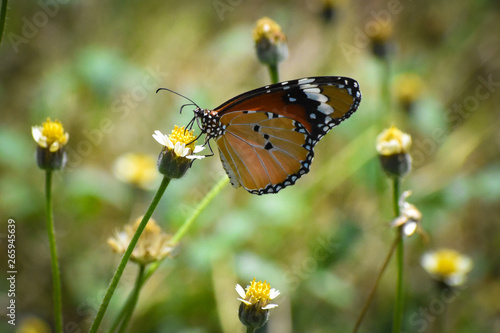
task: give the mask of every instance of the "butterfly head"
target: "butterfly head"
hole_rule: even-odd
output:
[[[201,131],[206,134],[207,141],[210,139],[216,139],[220,136],[224,134],[226,126],[220,123],[220,118],[217,112],[207,109],[202,109],[198,107],[194,111],[194,117],[192,121],[196,120]]]

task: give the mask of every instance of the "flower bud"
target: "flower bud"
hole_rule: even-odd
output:
[[[259,59],[263,64],[275,66],[286,59],[289,53],[286,41],[286,37],[281,28],[276,22],[266,17],[265,17],[258,20],[255,28],[253,32],[253,37],[255,42],[257,55]]]
[[[181,178],[191,166],[194,159],[200,159],[204,157],[203,155],[193,155],[205,149],[201,146],[195,146],[195,137],[192,131],[185,130],[184,127],[178,127],[176,125],[171,134],[167,136],[158,131],[153,134],[154,139],[164,146],[158,157],[157,165],[160,173],[171,179]]]
[[[240,285],[236,285],[236,290],[240,297],[238,298],[241,302],[238,313],[239,319],[246,327],[259,328],[265,325],[269,318],[269,313],[270,309],[277,307],[277,304],[271,304],[270,301],[277,297],[280,294],[278,290],[270,288],[270,284],[265,281],[263,284],[260,280],[257,284],[254,278],[250,285],[246,287],[246,292]]]
[[[44,170],[57,170],[63,168],[67,160],[67,156],[63,146],[67,144],[69,138],[69,134],[65,132],[61,123],[58,120],[52,121],[48,118],[41,126],[32,126],[32,135],[35,141],[38,144],[36,154],[36,160],[39,167]]]
[[[385,130],[377,137],[376,144],[376,148],[379,154],[379,158],[383,169],[389,176],[404,177],[411,169],[411,158],[409,151],[412,143],[411,136],[401,131],[394,126]]]

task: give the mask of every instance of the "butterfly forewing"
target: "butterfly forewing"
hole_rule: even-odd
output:
[[[358,83],[353,79],[342,77],[314,77],[284,82],[256,89],[237,96],[212,111],[218,115],[223,134],[214,138],[219,147],[222,163],[234,186],[242,186],[248,191],[256,194],[275,193],[287,186],[294,184],[296,180],[309,171],[314,154],[313,149],[315,144],[331,129],[347,118],[358,108],[361,98]]]
[[[215,109],[221,116],[225,113],[233,111],[250,110],[272,112],[299,121],[311,135],[314,139],[318,140],[332,128],[350,116],[358,107],[361,99],[361,95],[358,84],[354,79],[343,77],[313,77],[283,82],[253,90],[235,97]]]

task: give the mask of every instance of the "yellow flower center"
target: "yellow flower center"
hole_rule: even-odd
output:
[[[421,94],[424,85],[422,80],[417,74],[413,73],[405,73],[397,77],[395,87],[397,96],[401,101],[406,102],[411,102],[417,99]]]
[[[388,129],[384,130],[377,138],[377,151],[382,155],[390,155],[402,153],[407,153],[410,148],[412,143],[411,138],[408,134],[406,134],[401,131],[393,125]]]
[[[253,304],[260,302],[262,307],[266,306],[269,301],[271,300],[270,296],[270,292],[271,288],[269,283],[258,281],[260,282],[256,282],[254,278],[249,287],[247,287],[246,295],[245,299]]]
[[[184,128],[184,126],[180,127],[180,128],[176,125],[174,129],[170,135],[169,134],[169,139],[171,140],[174,145],[178,142],[179,142],[186,145],[186,148],[190,148],[192,152],[193,151],[195,147],[195,141],[196,137],[194,134],[194,130],[189,131]]]
[[[129,153],[122,156],[115,162],[114,171],[116,176],[122,181],[134,184],[144,189],[148,189],[156,179],[158,175],[156,163],[157,164],[155,157],[145,154],[139,154]]]
[[[68,137],[65,133],[62,124],[58,120],[52,121],[48,118],[42,125],[42,134],[47,140],[47,145],[50,147],[54,142],[58,141],[62,145],[66,144]]]
[[[268,39],[271,43],[282,42],[286,41],[286,37],[283,33],[280,26],[274,21],[269,18],[265,17],[258,20],[255,28],[253,32],[253,36],[255,43],[263,39]]]
[[[455,251],[451,250],[442,250],[436,253],[437,260],[436,273],[443,276],[448,276],[453,274],[457,272],[459,263],[462,259],[460,254]]]

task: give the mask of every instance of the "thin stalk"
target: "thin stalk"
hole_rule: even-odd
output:
[[[1,43],[6,20],[6,15],[8,4],[8,0],[2,0],[0,11],[0,43]]]
[[[109,285],[105,295],[101,303],[97,314],[90,328],[89,333],[96,333],[98,329],[119,281],[130,257],[136,245],[139,238],[156,208],[170,181],[170,178],[164,177],[153,199],[136,231],[119,264]]]
[[[404,257],[403,231],[402,226],[397,228],[398,237],[397,254],[397,274],[396,295],[394,315],[393,322],[393,333],[399,333],[401,330],[402,317],[403,309],[403,279]],[[400,181],[399,177],[393,177],[393,205],[395,216],[398,217],[400,213],[399,208],[398,202],[400,194]]]
[[[249,333],[253,333],[257,330],[255,328],[249,327],[247,326],[246,332]]]
[[[174,246],[180,241],[189,229],[193,222],[215,197],[228,182],[229,180],[227,176],[223,176],[216,184],[207,194],[198,205],[189,217],[185,221],[173,237],[171,241]]]
[[[115,319],[111,327],[108,331],[108,333],[112,333],[117,329],[121,322],[130,304],[133,300],[133,292],[128,297],[124,305]],[[141,275],[141,283],[139,287],[140,289],[145,283],[157,269],[162,261],[162,260],[151,263],[147,267]],[[136,283],[137,284],[137,280]]]
[[[141,288],[143,284],[143,278],[144,274],[145,266],[141,264],[139,270],[137,278],[131,296],[131,301],[125,306],[126,310],[123,317],[120,328],[118,332],[121,333],[125,332],[127,327],[129,323],[138,300],[139,295]]]
[[[52,170],[46,170],[46,211],[47,229],[49,241],[51,257],[51,263],[53,286],[54,315],[55,325],[55,329],[57,333],[63,333],[62,307],[61,287],[60,276],[57,253],[55,235],[55,230],[53,221],[52,200],[52,193],[51,189],[52,185]]]
[[[374,284],[371,290],[359,316],[356,322],[356,324],[352,332],[355,333],[357,332],[375,294],[376,289],[377,289],[382,276],[386,269],[394,252],[396,248],[399,243],[399,236],[394,241],[391,247],[381,268]]]
[[[268,65],[270,77],[271,79],[271,83],[274,84],[279,82],[279,76],[278,65],[276,65],[278,64]]]

